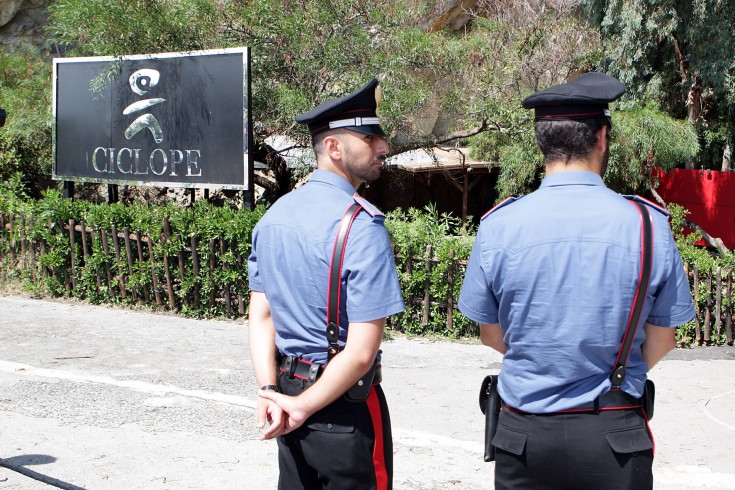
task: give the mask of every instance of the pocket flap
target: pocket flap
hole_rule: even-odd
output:
[[[324,412],[318,412],[310,418],[307,424],[308,428],[321,432],[336,433],[351,433],[355,431],[354,427],[355,423],[354,414],[349,412],[334,412],[330,413]]]
[[[631,429],[607,433],[606,437],[610,446],[615,452],[625,454],[649,450],[653,448],[652,442],[646,427],[639,427]]]
[[[514,431],[502,426],[499,426],[492,440],[492,445],[499,449],[509,452],[516,455],[521,455],[524,451],[528,435],[526,433]]]

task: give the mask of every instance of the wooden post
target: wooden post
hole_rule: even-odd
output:
[[[704,342],[709,343],[711,339],[711,321],[712,299],[712,273],[710,272],[707,277],[707,295],[705,315],[704,322]]]
[[[111,204],[118,202],[119,198],[118,185],[116,184],[108,184],[107,188],[108,192],[108,203]]]
[[[69,223],[69,272],[71,276],[71,290],[72,288],[75,292],[77,288],[77,282],[76,261],[75,255],[74,251],[76,250],[76,233],[74,233],[74,220],[70,218]]]
[[[192,263],[192,272],[194,277],[193,292],[193,297],[195,308],[199,309],[200,305],[200,295],[199,280],[200,269],[198,253],[197,246],[198,248],[198,237],[192,234],[191,239]]]
[[[9,241],[6,236],[5,221],[5,215],[0,212],[0,236],[1,242],[9,244]],[[7,255],[2,255],[4,256],[0,256],[0,272],[4,280],[6,277],[6,273],[5,268],[6,270]]]
[[[157,275],[155,265],[155,257],[152,238],[148,235],[146,236],[147,240],[151,273],[152,279],[152,284],[155,300],[157,306],[161,306],[162,302],[159,290],[158,283]]]
[[[698,268],[695,263],[693,270],[693,290],[694,294],[695,316],[695,342],[701,345],[702,341],[701,314],[698,298],[699,296],[699,272]]]
[[[108,290],[111,297],[113,293],[113,285],[110,266],[109,261],[110,253],[108,241],[108,234],[106,230],[102,229],[100,231],[103,250],[105,257],[105,263],[104,261]]]
[[[214,307],[216,298],[215,291],[215,284],[213,274],[214,269],[215,265],[215,244],[214,239],[210,239],[209,244],[209,276],[210,288],[209,301],[208,305],[210,309]]]
[[[451,331],[453,328],[453,319],[454,299],[453,295],[454,277],[454,265],[455,251],[452,249],[450,249],[449,254],[449,264],[447,272],[447,281],[448,285],[447,300],[447,329]]]
[[[130,241],[130,236],[129,229],[127,226],[123,228],[123,237],[125,246],[126,254],[126,258],[128,273],[128,278],[132,277],[133,273],[132,254],[132,249]],[[138,298],[135,288],[131,288],[131,293],[133,300],[137,300]]]
[[[431,284],[432,254],[432,246],[427,244],[426,253],[427,259],[425,263],[426,271],[426,276],[424,288],[423,310],[422,323],[423,327],[429,325],[430,307],[430,288]]]
[[[80,223],[80,228],[82,247],[82,255],[84,263],[83,267],[89,271],[90,269],[90,253],[88,244],[87,235],[87,230],[85,222],[82,220]],[[96,293],[99,294],[99,276],[97,273],[97,278]],[[95,270],[96,273],[96,267]]]
[[[232,306],[230,290],[229,284],[225,281],[223,285],[225,304],[227,314],[231,316],[232,314]],[[219,242],[220,244],[220,257],[224,258],[226,250],[224,239],[220,238]],[[227,271],[228,267],[225,261],[222,259],[222,266],[225,271]]]
[[[169,300],[171,310],[176,309],[176,304],[169,264],[168,253],[165,249],[165,245],[163,257],[164,265],[164,270],[166,281]],[[164,244],[168,245],[171,232],[170,225],[168,218],[164,217],[163,227],[164,225]]]
[[[141,276],[141,280],[143,275],[144,259],[142,243],[142,237],[139,231],[136,231],[135,236],[136,243],[138,256],[138,263],[139,269]],[[146,304],[150,303],[150,299],[149,290],[147,283],[143,281],[142,285],[144,300]]]
[[[243,316],[246,312],[245,307],[245,301],[242,292],[238,292],[238,311],[239,315]],[[243,262],[242,255],[240,252],[240,247],[237,247],[237,262],[241,270]],[[239,279],[242,281],[244,279]]]
[[[732,293],[732,289],[733,271],[728,269],[727,274],[727,281],[726,298],[728,298],[727,305],[725,308],[725,329],[726,341],[728,345],[733,345],[732,318],[733,304]]]
[[[46,252],[45,241],[43,240],[42,239],[39,245],[41,254],[45,254]],[[47,266],[42,266],[41,269],[41,273],[44,280],[47,278],[47,272],[48,274]]]
[[[184,267],[185,260],[183,244],[183,239],[180,233],[177,233],[177,239],[180,246],[178,254],[178,265],[180,281],[180,289],[183,285],[185,280],[185,265]],[[185,294],[187,295],[183,295],[183,301],[186,306],[189,306],[190,302],[190,298],[189,294]]]
[[[722,331],[722,324],[721,320],[722,310],[722,279],[721,275],[722,271],[720,266],[718,266],[716,272],[716,281],[715,285],[716,289],[715,292],[716,296],[715,301],[715,327],[716,341],[719,341]]]
[[[37,273],[36,269],[37,265],[36,260],[36,244],[35,239],[31,239],[29,243],[30,259],[30,276],[32,281],[36,283],[37,277]],[[33,229],[33,218],[31,218],[29,225],[29,229]]]
[[[117,269],[116,270],[118,283],[120,288],[120,293],[122,298],[126,300],[127,294],[124,279],[124,274],[122,269],[121,260],[121,254],[116,225],[113,223],[111,227],[112,229],[111,237],[115,253]]]
[[[69,276],[68,269],[66,268],[66,264],[61,266],[60,273],[63,279],[65,289],[68,291],[72,291],[72,287]],[[57,222],[58,229],[60,234],[63,234],[65,229],[65,225],[61,222]],[[73,259],[73,250],[69,252],[71,253]]]
[[[7,241],[9,249],[9,268],[12,269],[15,267],[15,255],[14,244],[15,240],[14,233],[14,216],[10,215],[8,220],[9,230],[7,235],[8,237]]]
[[[62,193],[62,197],[70,199],[74,199],[74,181],[63,181]]]
[[[21,216],[21,223],[19,233],[20,237],[21,257],[21,261],[24,268],[25,266],[27,249],[26,246],[26,233],[25,231],[26,227],[25,216]]]
[[[101,283],[101,279],[99,271],[99,268],[95,264],[94,269],[94,270],[96,278],[96,291],[98,295],[100,290],[102,286]],[[92,245],[91,250],[90,248],[92,254],[94,252],[94,248],[93,244],[95,243],[95,235],[94,230],[90,228],[90,242]]]

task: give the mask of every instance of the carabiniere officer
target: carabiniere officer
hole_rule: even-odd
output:
[[[675,327],[693,319],[694,310],[687,278],[664,210],[646,201],[644,208],[653,224],[653,260],[650,280],[626,368],[628,373],[618,388],[610,380],[638,286],[642,260],[641,236],[643,212],[635,203],[605,187],[602,177],[606,171],[612,123],[608,103],[624,94],[623,84],[608,75],[592,72],[527,97],[522,107],[535,110],[535,133],[538,146],[544,157],[546,174],[538,190],[522,198],[507,200],[483,216],[470,258],[458,306],[465,315],[480,324],[482,342],[504,354],[498,387],[503,403],[495,436],[495,489],[643,489],[652,487],[653,443],[641,400],[648,371],[675,345]]]
[[[259,386],[258,422],[263,431],[262,439],[277,438],[279,451],[279,489],[317,488],[382,489],[392,488],[392,437],[387,405],[380,384],[380,345],[387,317],[405,310],[383,214],[355,192],[362,183],[377,180],[389,149],[377,113],[379,85],[376,79],[345,97],[325,101],[296,121],[308,125],[318,166],[307,183],[278,200],[255,227],[248,266],[251,295],[249,323],[250,352]],[[352,221],[342,259],[332,260],[339,224],[354,203],[359,211]],[[334,355],[330,356],[326,322],[328,295],[339,303]],[[339,269],[341,261],[338,291],[329,288],[330,271]]]

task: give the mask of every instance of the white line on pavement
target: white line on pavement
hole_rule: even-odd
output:
[[[0,371],[22,376],[30,376],[65,380],[84,383],[93,383],[114,386],[125,388],[140,392],[157,394],[161,395],[172,394],[221,402],[255,409],[256,401],[245,397],[198,390],[188,390],[170,385],[164,385],[132,380],[120,380],[107,376],[82,373],[76,373],[62,370],[41,368],[21,363],[0,360]],[[394,443],[400,444],[411,447],[434,447],[438,446],[460,448],[473,453],[481,454],[483,448],[481,444],[472,442],[420,431],[399,429],[394,429]]]
[[[5,372],[20,375],[35,376],[81,382],[94,383],[121,387],[140,392],[160,394],[178,394],[184,396],[216,401],[246,407],[252,409],[256,409],[256,402],[252,399],[244,397],[200,390],[187,390],[174,386],[157,384],[133,380],[120,380],[107,376],[71,372],[53,369],[40,368],[25,364],[0,360],[0,372]]]

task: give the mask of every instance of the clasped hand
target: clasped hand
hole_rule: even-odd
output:
[[[266,440],[275,438],[286,434],[301,426],[309,416],[297,397],[285,395],[274,391],[267,391],[259,390],[258,411],[258,428],[264,431],[259,440]],[[266,423],[270,424],[266,427]]]

